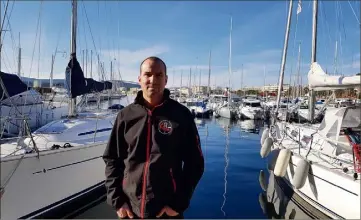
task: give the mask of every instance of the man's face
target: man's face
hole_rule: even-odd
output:
[[[165,68],[163,64],[160,62],[150,60],[146,60],[141,67],[141,72],[139,77],[138,75],[138,81],[140,85],[144,95],[148,97],[162,96],[168,78],[165,72]]]

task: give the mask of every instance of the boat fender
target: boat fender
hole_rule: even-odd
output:
[[[291,155],[291,151],[288,149],[282,149],[279,154],[274,168],[274,172],[275,176],[282,177],[284,177],[286,173],[287,169],[290,159]]]
[[[270,160],[267,164],[267,167],[268,171],[274,171],[274,169],[278,156],[280,151],[278,150],[274,151],[273,150],[271,154],[271,158]]]
[[[268,156],[270,152],[273,145],[273,139],[271,137],[267,137],[264,142],[261,148],[260,153],[261,157],[264,158]]]
[[[261,187],[263,191],[266,191],[267,190],[267,186],[265,174],[263,170],[260,170],[259,178],[259,182]]]
[[[267,198],[265,194],[264,193],[260,193],[258,199],[259,199],[259,203],[262,210],[265,215],[267,212]]]
[[[261,144],[262,146],[264,142],[267,137],[269,137],[269,129],[267,128],[264,130],[263,131],[261,138]]]
[[[303,187],[305,183],[308,176],[309,171],[310,167],[310,163],[305,159],[302,158],[297,164],[296,171],[295,169],[295,174],[293,177],[293,182],[292,180],[293,186],[297,189],[299,189]]]

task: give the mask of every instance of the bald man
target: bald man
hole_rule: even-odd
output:
[[[133,103],[121,110],[118,114],[108,143],[103,156],[106,165],[105,174],[106,178],[105,183],[107,190],[107,201],[116,211],[120,218],[183,218],[184,211],[189,207],[190,201],[196,187],[204,172],[204,160],[199,139],[199,135],[191,112],[183,105],[171,99],[169,90],[165,88],[168,78],[166,65],[159,57],[148,57],[141,63],[138,81],[141,87]]]

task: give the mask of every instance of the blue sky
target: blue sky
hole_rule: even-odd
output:
[[[161,1],[157,2],[125,1],[78,1],[78,12],[77,52],[79,60],[82,64],[82,50],[89,49],[87,72],[90,77],[90,50],[93,50],[93,78],[98,79],[95,49],[100,56],[100,60],[105,64],[106,77],[109,77],[110,61],[113,60],[115,75],[119,80],[119,72],[124,80],[136,81],[139,70],[138,65],[146,56],[155,55],[161,57],[167,63],[169,77],[168,86],[180,86],[181,74],[183,70],[183,85],[188,85],[190,67],[193,73],[197,71],[196,80],[198,84],[201,71],[201,84],[207,85],[209,51],[212,51],[212,66],[211,85],[226,86],[228,82],[228,67],[230,16],[233,16],[232,49],[232,70],[231,83],[233,88],[240,88],[242,67],[243,65],[243,86],[258,86],[277,83],[281,61],[288,6],[287,1],[204,1],[195,2],[187,1]],[[70,26],[71,4],[67,1],[43,1],[42,6],[40,1],[10,1],[8,9],[8,18],[5,23],[6,34],[3,40],[2,71],[14,73],[17,71],[17,60],[18,34],[21,33],[22,63],[22,71],[24,76],[36,77],[49,78],[51,57],[57,46],[59,51],[67,51],[65,55],[57,53],[54,68],[54,78],[64,78],[65,68],[69,59],[70,41]],[[336,66],[339,73],[350,75],[360,71],[360,1],[319,1],[319,11],[317,59],[321,66],[329,72],[333,72]],[[312,2],[303,0],[302,11],[297,17],[296,13],[298,1],[294,1],[285,75],[285,83],[289,82],[291,74],[295,74],[297,67],[298,45],[301,41],[301,73],[305,84],[311,58]],[[337,62],[335,62],[335,50],[336,40],[338,45]],[[38,33],[37,28],[39,12],[41,16]],[[3,16],[6,2],[3,1],[2,14]],[[41,37],[39,54],[39,36]],[[267,72],[264,79],[264,68]]]

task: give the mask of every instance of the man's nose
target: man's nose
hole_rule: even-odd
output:
[[[153,75],[148,78],[148,79],[150,83],[152,83],[156,81],[157,79],[155,78],[158,78]]]

